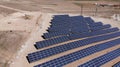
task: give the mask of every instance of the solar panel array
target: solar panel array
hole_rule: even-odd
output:
[[[77,67],[99,67],[103,64],[104,64],[109,61],[112,60],[117,57],[120,56],[120,48],[117,49],[106,54],[91,60]],[[117,66],[119,67],[118,64]]]
[[[51,21],[50,23],[51,23],[50,27],[46,30],[49,32],[43,34],[43,36],[44,40],[38,42],[34,45],[36,49],[40,49],[45,48],[49,46],[57,45],[59,46],[56,46],[42,50],[39,50],[35,52],[31,53],[28,54],[27,57],[29,63],[31,63],[45,58],[50,57],[54,55],[56,55],[70,50],[75,49],[79,47],[88,45],[94,43],[110,39],[115,38],[120,36],[120,32],[118,28],[117,27],[111,28],[111,25],[109,24],[104,24],[101,22],[95,22],[89,17],[78,16],[60,15],[55,15]],[[94,46],[89,47],[75,52],[71,53],[70,54],[59,57],[41,64],[39,64],[33,67],[61,67],[65,65],[75,61],[92,54],[109,48],[120,44],[120,38],[113,40],[104,43],[98,44],[97,44]],[[91,60],[77,67],[81,67],[88,66],[92,67],[96,64],[94,62],[98,63],[100,63],[95,66],[99,66],[98,67],[102,65],[119,56],[120,56],[120,52],[119,51],[120,49],[116,49],[116,50],[110,52],[104,55]],[[62,43],[64,42],[73,40],[80,39],[80,38],[84,38],[85,39],[74,41],[75,42],[70,42],[60,45],[57,44]],[[109,60],[108,58],[109,56]],[[101,60],[98,60],[99,59]],[[96,61],[97,59],[97,62]]]
[[[115,64],[114,63],[113,67],[120,67],[120,62],[119,62]]]
[[[77,41],[70,43],[65,44],[51,48],[44,50],[35,52],[31,54],[28,54],[28,58],[29,56],[28,60],[31,62],[39,60],[53,55],[63,52],[65,52],[65,51],[77,48],[83,46],[93,43],[101,41],[108,39],[109,39],[120,36],[120,32],[116,32],[118,33],[114,33],[112,34],[106,35],[95,37],[90,38],[82,40]],[[30,58],[30,59],[29,60],[29,58]],[[34,59],[31,59],[32,58]],[[37,58],[37,59],[36,60],[36,58]]]

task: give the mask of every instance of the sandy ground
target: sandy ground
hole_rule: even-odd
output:
[[[0,28],[1,32],[3,29],[3,31],[8,30],[14,30],[27,31],[28,32],[32,30],[32,27],[33,29],[36,24],[36,21],[40,15],[40,12],[35,12],[29,13],[31,12],[26,13],[28,12],[24,13],[17,12],[17,13],[12,14],[6,17],[1,19],[0,22],[1,26],[0,24]],[[27,15],[31,18],[29,19],[25,19],[25,15]],[[6,21],[6,19],[7,19],[7,20]]]
[[[7,31],[0,31],[0,60],[1,58],[0,62],[0,66],[3,67],[7,67],[7,64],[12,57],[15,56],[17,50],[19,50],[21,46],[23,43],[23,41],[24,43],[27,37],[28,34],[29,36],[29,33],[21,31],[11,31],[13,32]]]
[[[120,21],[115,20],[107,18],[94,17],[90,17],[93,19],[97,22],[98,21],[103,22],[105,24],[111,24],[112,27],[116,27],[120,28]]]
[[[103,2],[111,4],[111,3],[114,4],[119,4],[119,2],[114,2],[100,1],[71,1],[59,0],[61,1],[57,0],[58,1],[54,0],[50,0],[52,1],[46,0],[33,0],[35,1],[26,0],[24,1],[20,0],[14,1],[16,0],[12,0],[10,1],[6,1],[0,2],[0,4],[6,6],[6,7],[10,7],[18,10],[31,11],[39,11],[53,13],[76,13],[78,14],[79,13],[80,15],[81,11],[81,6],[79,5],[74,4],[76,3],[80,4],[82,3],[84,4],[83,9],[84,12],[82,13],[86,15],[86,14],[89,15],[94,15],[96,8],[96,6],[94,5],[96,2],[100,3],[104,3]],[[120,10],[115,9],[111,7],[99,7],[98,11],[99,9],[99,11],[97,15],[100,16],[105,16],[106,14],[110,16],[112,16],[110,15],[116,13]],[[86,6],[87,4],[87,8]],[[20,2],[22,3],[19,3]]]
[[[46,30],[49,25],[48,21],[49,23],[51,16],[52,15],[47,14],[43,14],[43,15],[39,22],[40,22],[40,25],[39,25],[35,27],[30,35],[29,39],[28,40],[24,45],[20,51],[19,53],[18,51],[18,56],[13,60],[10,66],[11,67],[19,67],[17,66],[22,67],[31,67],[26,59],[26,57],[29,52],[33,52],[36,51],[35,47],[33,46],[35,42],[40,41],[38,40],[42,40],[41,35],[46,32],[45,30],[45,28]]]

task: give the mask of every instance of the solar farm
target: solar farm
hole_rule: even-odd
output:
[[[0,0],[0,67],[120,67],[120,0]]]
[[[104,50],[106,50],[110,48],[118,46],[118,47],[104,54],[92,59],[90,59],[83,63],[81,65],[81,63],[76,67],[100,67],[106,63],[112,61],[112,60],[117,58],[120,57],[120,38],[116,38],[119,37],[120,35],[120,33],[119,28],[115,27],[111,27],[111,25],[109,24],[104,24],[101,22],[96,22],[90,17],[78,16],[60,15],[54,15],[53,18],[50,23],[51,24],[47,30],[48,32],[43,34],[42,36],[44,39],[44,40],[36,42],[34,45],[34,46],[38,51],[30,53],[26,56],[27,59],[29,63],[33,63],[37,61],[40,61],[41,59],[48,58],[55,55],[66,52],[71,50],[78,49],[81,47],[85,46],[89,46],[90,47],[87,47],[83,49],[78,50],[74,52],[72,52],[68,54],[55,58],[51,60],[49,60],[45,62],[34,66],[35,67],[70,67],[74,67],[74,63],[73,66],[67,66],[68,63],[68,65],[79,60],[83,59],[88,56]],[[93,43],[99,42],[104,40],[110,40],[109,41],[101,43],[100,43],[93,45],[90,46],[89,45]],[[120,67],[120,63],[118,62],[113,65],[113,67]],[[54,46],[53,47],[42,50],[38,50],[44,48],[45,48],[50,46]],[[65,44],[57,45],[60,43],[64,43]],[[111,40],[109,39],[113,39],[113,40]]]

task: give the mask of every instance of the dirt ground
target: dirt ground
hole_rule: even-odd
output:
[[[29,34],[21,31],[0,31],[0,60],[1,58],[0,62],[0,66],[3,67],[9,66],[7,64],[9,61],[13,56],[16,52],[16,51],[20,49],[20,48],[23,43],[21,42],[25,42],[27,38],[28,35]]]
[[[112,4],[110,3],[115,4],[119,4],[119,2],[101,1],[70,1],[62,0],[58,1],[54,0],[48,1],[50,0],[31,0],[33,1],[27,0],[23,0],[25,1],[19,0],[12,0],[10,1],[4,1],[0,2],[0,4],[6,6],[11,7],[17,9],[23,10],[26,11],[39,11],[53,13],[75,13],[79,14],[77,13],[81,14],[81,4],[83,7],[83,14],[87,15],[91,15],[91,16],[95,15],[96,8],[96,6],[98,10],[97,15],[100,16],[108,16],[106,17],[112,16],[112,15],[120,12],[120,7],[119,9],[114,7],[98,7],[94,4],[97,3],[103,3]]]

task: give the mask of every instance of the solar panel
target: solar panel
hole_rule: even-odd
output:
[[[103,29],[110,28],[112,26],[110,24],[106,24],[106,25],[93,27],[90,27],[91,31],[95,31]]]
[[[70,39],[66,36],[63,36],[59,37],[51,39],[40,41],[41,42],[36,42],[35,47],[38,49],[42,48],[53,45],[63,42],[68,41]]]
[[[120,30],[117,28],[109,28],[111,29],[100,30],[92,32],[84,33],[82,34],[78,33],[74,34],[70,34],[69,37],[71,39],[76,39],[86,37],[94,36],[98,35],[105,34],[118,31]]]

